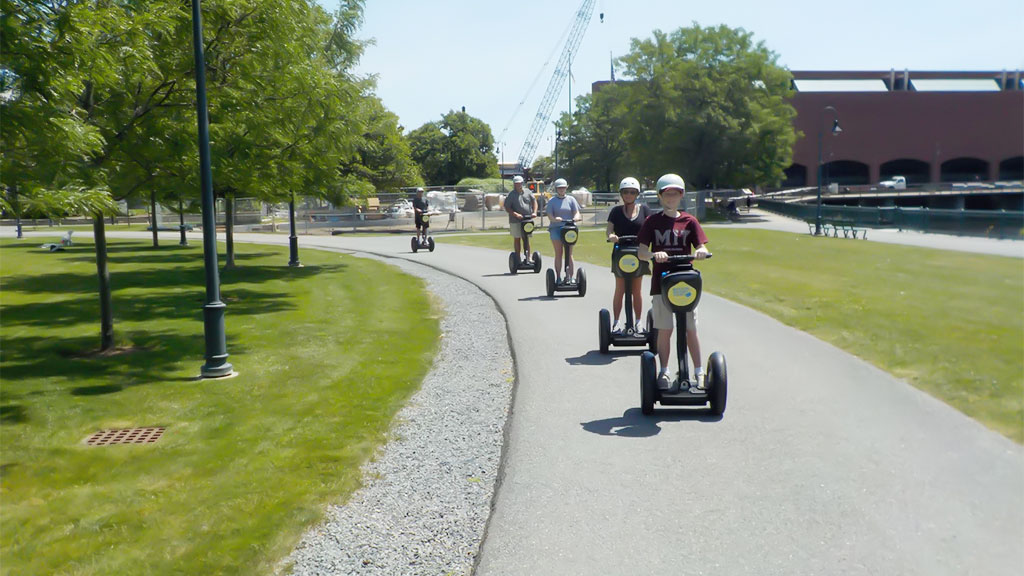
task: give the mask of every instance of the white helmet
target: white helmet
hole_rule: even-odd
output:
[[[513,183],[524,183],[524,180],[522,176],[518,175],[515,175],[513,179]]]
[[[562,178],[558,178],[552,184],[554,188],[558,188],[567,187],[568,185],[566,180]]]
[[[671,174],[666,174],[659,178],[657,182],[657,190],[660,192],[667,188],[677,188],[685,192],[685,184],[683,180],[679,175],[670,173]]]
[[[624,189],[635,189],[639,191],[640,187],[639,183],[637,179],[632,177],[626,177],[620,182],[619,189],[620,191]]]

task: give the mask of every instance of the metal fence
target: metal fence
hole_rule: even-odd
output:
[[[855,207],[822,205],[821,210],[822,222],[843,222],[854,226],[895,228],[903,230],[1018,239],[1024,238],[1024,211],[938,209],[911,207]],[[809,222],[815,222],[817,206],[813,204],[794,203],[775,200],[760,199],[757,206],[765,210]]]

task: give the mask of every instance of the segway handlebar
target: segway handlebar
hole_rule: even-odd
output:
[[[695,255],[691,254],[685,255],[669,255],[665,263],[670,264],[689,264],[697,259]],[[706,259],[710,259],[713,255],[709,252]]]
[[[629,246],[635,246],[639,237],[635,235],[624,235],[616,237],[619,239],[614,243]],[[606,239],[607,242],[612,242],[610,239]]]

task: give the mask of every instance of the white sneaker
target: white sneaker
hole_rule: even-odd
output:
[[[658,377],[657,384],[659,389],[664,390],[669,390],[672,386],[672,382],[667,372],[661,372]]]
[[[696,387],[700,390],[705,390],[705,374],[702,370],[695,373],[695,381]]]
[[[622,333],[622,327],[617,321],[613,326],[611,332],[613,334],[614,334],[618,335]]]

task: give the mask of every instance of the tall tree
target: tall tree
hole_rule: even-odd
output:
[[[657,30],[650,39],[632,39],[630,53],[617,60],[628,80],[605,87],[589,99],[580,99],[580,110],[565,127],[572,137],[566,145],[572,172],[608,187],[624,173],[655,178],[666,172],[678,172],[697,187],[772,184],[782,180],[784,168],[789,165],[796,136],[791,122],[795,112],[787,100],[792,97],[790,73],[777,64],[777,55],[740,28],[691,26],[667,34]]]
[[[463,111],[450,111],[438,122],[430,122],[411,132],[409,138],[413,159],[419,164],[421,172],[428,183],[451,185],[467,177],[489,178],[498,176],[497,159],[494,153],[494,139],[489,125]]]
[[[3,54],[2,130],[3,146],[0,181],[5,191],[16,191],[18,199],[12,210],[27,206],[47,215],[84,214],[93,215],[101,316],[101,351],[114,346],[113,319],[104,235],[104,214],[116,207],[107,185],[108,171],[96,158],[103,158],[110,141],[102,126],[92,121],[92,112],[109,88],[117,84],[124,68],[147,68],[150,57],[145,34],[133,29],[133,20],[123,7],[112,3],[73,2],[29,2],[4,0],[0,5],[3,14],[0,26],[0,50]],[[158,31],[168,19],[139,10],[138,17]],[[137,108],[129,113],[140,119],[147,112]],[[159,89],[149,96],[159,99]]]

